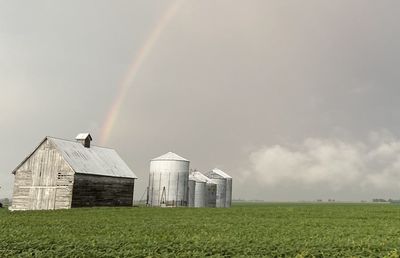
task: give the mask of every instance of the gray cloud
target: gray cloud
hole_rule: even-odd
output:
[[[392,159],[383,165],[367,162],[366,153],[377,150],[380,144],[372,144],[363,137],[371,131],[389,130],[398,138],[400,124],[397,112],[400,108],[399,68],[400,52],[399,1],[348,0],[338,1],[227,1],[185,1],[177,14],[164,29],[142,66],[126,97],[107,145],[115,148],[139,176],[136,194],[138,199],[145,189],[150,159],[170,150],[190,159],[194,168],[205,170],[218,166],[234,176],[234,197],[286,200],[311,199],[322,196],[354,200],[379,196],[396,197],[400,192],[392,187],[386,190],[378,186],[388,184],[382,176],[385,172],[392,179],[395,163]],[[2,138],[0,150],[0,196],[12,194],[12,170],[46,134],[71,139],[80,131],[91,131],[96,145],[104,119],[123,78],[146,38],[170,2],[166,1],[122,1],[69,1],[54,3],[50,1],[20,2],[3,2],[0,9],[0,131]],[[301,186],[286,184],[276,176],[274,182],[253,180],[245,175],[252,163],[262,167],[264,163],[254,161],[255,157],[267,154],[282,159],[277,153],[288,156],[295,165],[314,164],[313,182],[300,178]],[[324,147],[336,154],[331,163],[323,162],[324,156],[312,155],[312,148],[305,143],[291,147],[305,139],[314,139],[317,150]],[[366,185],[355,190],[343,187],[333,174],[353,170],[358,174],[341,174],[350,182],[362,180]],[[328,178],[337,183],[329,183],[317,168],[319,163],[330,168]],[[374,166],[383,169],[378,175],[372,172]],[[324,183],[329,185],[329,192],[325,191]],[[351,159],[343,159],[345,151]],[[369,178],[359,173],[368,173]]]

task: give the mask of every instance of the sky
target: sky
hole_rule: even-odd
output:
[[[400,61],[400,2],[396,0],[317,0],[295,1],[267,0],[217,0],[83,1],[0,1],[0,134],[2,138],[0,148],[0,198],[11,197],[13,185],[12,171],[37,145],[46,135],[73,140],[79,132],[90,132],[94,139],[93,144],[115,148],[139,178],[136,184],[135,199],[141,199],[148,182],[149,160],[172,150],[191,161],[191,168],[206,172],[217,166],[233,177],[233,198],[273,201],[295,201],[325,199],[355,201],[385,198],[400,199],[400,101],[399,73]]]

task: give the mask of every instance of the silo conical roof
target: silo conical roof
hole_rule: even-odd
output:
[[[189,176],[189,180],[191,180],[197,182],[207,183],[207,181],[209,181],[204,178],[199,176],[194,172],[195,173],[190,173]]]
[[[215,168],[211,171],[214,173],[222,177],[223,178],[232,178],[232,177],[228,175],[228,174],[217,168]]]
[[[168,160],[181,161],[185,161],[189,162],[190,161],[172,152],[169,152],[156,158],[152,159],[152,161],[163,160]]]
[[[191,175],[195,177],[200,180],[202,180],[208,183],[212,183],[215,184],[212,179],[209,178],[200,172],[198,171],[193,171],[195,172],[191,172],[190,176]]]

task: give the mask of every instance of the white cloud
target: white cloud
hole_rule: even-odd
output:
[[[324,187],[335,190],[342,190],[348,188],[353,188],[366,189],[370,188],[379,189],[400,189],[400,139],[397,139],[385,132],[374,132],[370,134],[369,139],[363,142],[348,142],[337,139],[308,138],[300,144],[293,146],[285,146],[277,145],[268,147],[264,147],[250,154],[250,159],[252,167],[250,174],[263,184],[270,187],[274,186],[291,185],[295,184],[299,186],[314,187]]]

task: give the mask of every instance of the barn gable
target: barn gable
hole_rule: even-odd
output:
[[[15,175],[15,181],[14,186],[13,201],[11,209],[16,210],[49,209],[54,209],[69,208],[71,205],[71,198],[74,176],[74,172],[59,152],[54,144],[50,141],[46,137],[39,145],[13,172]]]

